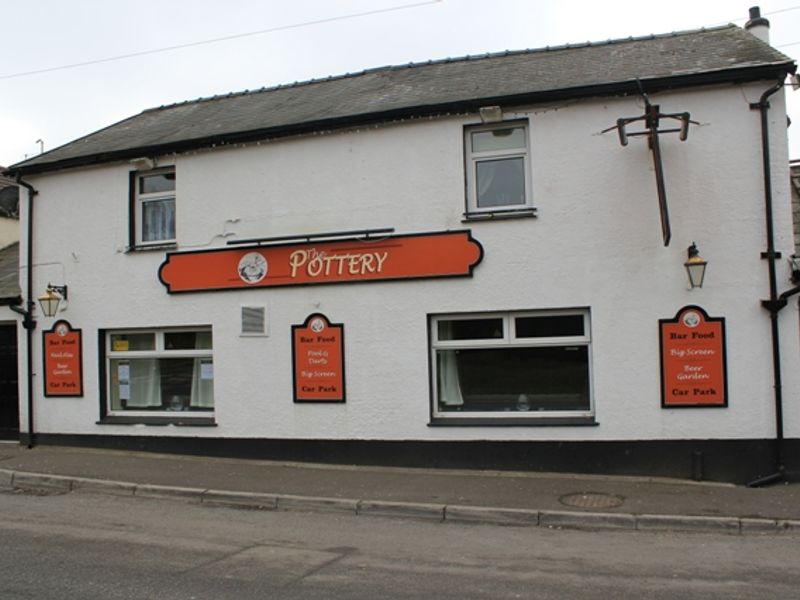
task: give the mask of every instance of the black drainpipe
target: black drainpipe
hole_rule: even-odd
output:
[[[28,193],[27,220],[27,272],[26,307],[14,306],[10,308],[23,316],[22,326],[27,330],[26,354],[27,368],[26,367],[27,385],[28,431],[28,448],[33,448],[35,444],[34,421],[33,359],[32,349],[33,333],[37,323],[33,318],[33,312],[35,305],[33,298],[33,278],[32,274],[33,260],[33,210],[34,206],[33,197],[39,193],[33,187],[18,176],[16,182],[27,189]]]
[[[775,473],[758,478],[748,483],[748,487],[757,487],[785,480],[783,408],[782,385],[778,312],[787,305],[787,298],[800,292],[800,287],[796,287],[780,295],[777,291],[776,260],[782,256],[775,251],[774,236],[770,156],[768,126],[768,111],[770,106],[767,99],[782,88],[783,82],[779,81],[763,93],[759,102],[750,104],[750,108],[761,110],[762,155],[765,199],[765,209],[767,240],[767,251],[761,254],[762,258],[768,259],[770,295],[768,300],[762,300],[762,304],[770,313],[772,346],[775,414],[776,424],[775,451]]]

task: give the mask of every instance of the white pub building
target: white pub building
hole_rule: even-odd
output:
[[[662,475],[760,484],[797,476],[800,466],[800,330],[791,259],[793,251],[784,87],[796,64],[766,42],[768,23],[754,14],[745,29],[732,25],[695,31],[413,64],[157,107],[6,169],[20,190],[20,302],[12,307],[19,345],[19,440],[25,444],[65,444],[282,459],[401,465]]]

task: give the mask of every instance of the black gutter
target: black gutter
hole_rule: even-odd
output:
[[[22,299],[20,295],[13,297],[0,298],[0,306],[18,307],[22,304]]]
[[[768,260],[769,283],[770,293],[769,300],[762,300],[762,305],[770,312],[772,347],[775,415],[776,432],[775,439],[775,473],[760,477],[748,483],[748,487],[758,487],[784,480],[786,476],[786,470],[784,458],[784,438],[782,382],[778,312],[787,305],[787,298],[800,292],[799,286],[778,296],[777,287],[776,261],[782,256],[775,251],[774,234],[770,148],[769,150],[768,113],[770,105],[767,99],[783,87],[782,79],[763,93],[759,102],[750,104],[751,110],[760,110],[762,146],[762,163],[764,182],[765,214],[767,239],[767,251],[760,256]]]
[[[478,98],[404,107],[370,113],[354,114],[297,123],[291,123],[158,144],[151,144],[85,155],[49,162],[35,162],[29,165],[22,164],[8,168],[5,173],[13,176],[34,174],[149,156],[160,155],[307,134],[317,131],[377,124],[399,119],[424,118],[450,113],[476,112],[482,106],[497,104],[506,107],[592,97],[640,95],[640,81],[647,84],[647,89],[651,93],[704,85],[746,83],[764,80],[784,79],[787,73],[795,72],[796,65],[790,62],[761,66],[667,77],[651,78],[643,77],[632,80],[490,97]],[[216,101],[232,100],[226,96]]]
[[[22,324],[27,333],[26,350],[26,361],[28,425],[28,448],[33,448],[35,444],[34,421],[33,359],[32,349],[33,333],[37,323],[33,318],[33,312],[35,305],[33,298],[33,277],[32,273],[33,263],[33,209],[34,205],[33,198],[38,193],[33,187],[18,176],[16,183],[26,188],[28,192],[27,221],[27,241],[26,256],[28,265],[26,287],[27,309],[20,306],[10,306],[11,310],[23,316]]]

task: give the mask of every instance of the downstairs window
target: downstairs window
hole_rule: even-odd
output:
[[[214,409],[214,378],[212,333],[210,328],[186,329],[111,331],[105,333],[108,415],[156,414],[201,412],[206,414]]]
[[[431,362],[433,401],[432,422],[462,424],[520,423],[592,422],[590,321],[588,310],[570,310],[435,316],[431,318]]]

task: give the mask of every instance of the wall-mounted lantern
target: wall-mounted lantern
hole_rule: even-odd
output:
[[[702,288],[707,262],[699,254],[696,244],[693,242],[687,249],[688,258],[684,265],[687,272],[691,288]]]
[[[67,286],[54,286],[48,283],[46,291],[38,298],[43,314],[48,317],[52,317],[56,315],[61,300],[67,300]]]

